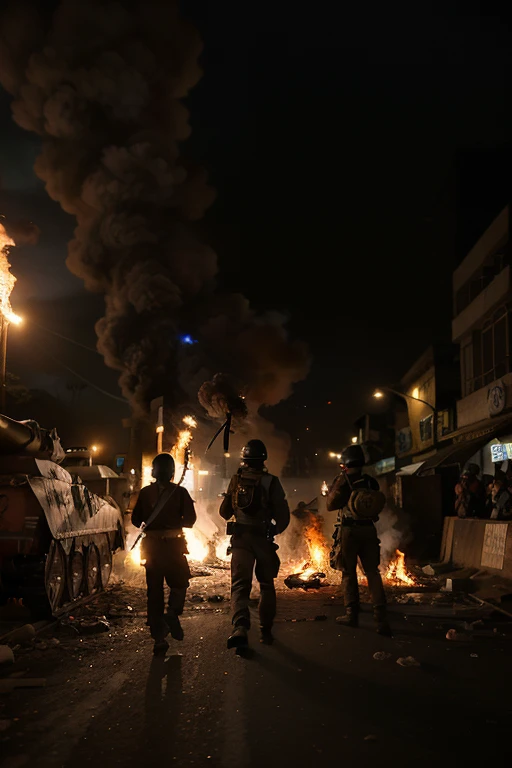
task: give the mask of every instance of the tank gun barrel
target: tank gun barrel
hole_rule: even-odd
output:
[[[47,454],[49,457],[63,454],[59,439],[54,430],[50,431],[41,428],[36,421],[16,421],[0,413],[0,455],[14,455],[18,454],[33,455]]]

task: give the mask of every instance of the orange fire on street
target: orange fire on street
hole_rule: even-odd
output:
[[[407,570],[405,564],[405,556],[403,552],[396,550],[395,556],[389,564],[384,577],[385,581],[393,585],[398,586],[406,585],[409,586],[415,586],[415,581],[411,575]]]

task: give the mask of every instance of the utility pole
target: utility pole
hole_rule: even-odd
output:
[[[7,345],[8,322],[2,312],[0,312],[0,412],[5,415],[6,407],[6,389],[7,383],[6,379]]]

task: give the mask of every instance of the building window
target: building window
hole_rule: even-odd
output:
[[[420,438],[422,442],[426,442],[432,439],[433,427],[433,416],[431,413],[429,416],[421,420],[420,421]]]
[[[510,371],[509,358],[509,350],[508,313],[502,309],[485,328],[474,332],[471,343],[462,348],[462,373],[463,397],[498,379]]]

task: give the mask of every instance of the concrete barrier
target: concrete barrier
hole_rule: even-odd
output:
[[[443,536],[441,548],[441,562],[451,562],[454,566],[479,568],[512,579],[512,522],[476,519],[467,519],[455,517],[446,517],[444,523]]]

